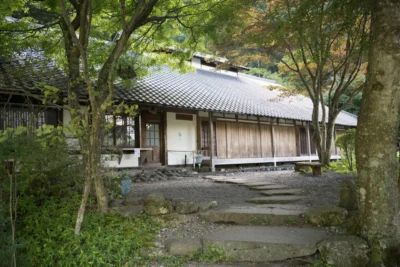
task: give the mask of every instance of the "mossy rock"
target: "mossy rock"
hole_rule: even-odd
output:
[[[329,226],[337,226],[342,225],[345,221],[347,217],[348,213],[346,209],[338,207],[332,206],[318,206],[320,207],[315,207],[308,210],[305,214],[305,216],[306,222],[314,225]]]
[[[370,250],[366,241],[358,237],[354,236],[334,236],[321,242],[317,246],[319,251],[322,259],[328,264],[333,267],[363,267],[368,265],[369,261],[369,254]]]

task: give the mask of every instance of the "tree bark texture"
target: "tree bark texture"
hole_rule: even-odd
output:
[[[399,237],[399,217],[398,168],[396,157],[396,145],[400,119],[400,0],[375,0],[372,9],[371,34],[371,45],[369,53],[369,64],[367,78],[367,87],[363,95],[363,101],[358,122],[356,138],[356,154],[359,184],[360,212],[360,233],[369,243],[372,249],[371,263],[375,266],[384,263],[391,267],[395,258],[390,254],[398,249]],[[396,259],[400,260],[399,254]]]

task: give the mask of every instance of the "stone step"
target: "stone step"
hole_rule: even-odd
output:
[[[294,203],[304,198],[303,196],[266,196],[264,197],[258,197],[246,200],[250,203],[261,204],[283,204]]]
[[[304,223],[304,219],[303,214],[307,211],[308,207],[297,205],[281,205],[277,204],[263,205],[254,205],[249,204],[234,206],[224,209],[211,211],[201,214],[202,217],[207,220],[213,222],[228,223],[232,223],[244,225],[300,225]]]
[[[288,187],[289,186],[278,184],[269,184],[271,185],[254,186],[250,186],[248,187],[252,190],[265,190],[282,189],[287,189]]]
[[[271,190],[261,191],[257,192],[259,193],[266,196],[271,196],[288,195],[304,195],[305,191],[301,189],[275,189]]]
[[[317,248],[316,244],[328,237],[327,231],[313,228],[279,227],[267,226],[235,226],[224,230],[204,236],[202,240],[203,249],[211,246],[222,249],[228,257],[234,261],[243,262],[243,261],[256,262],[266,262],[283,260],[287,259],[312,255],[317,252]]]
[[[245,182],[247,183],[242,183],[241,185],[249,187],[253,187],[264,186],[277,185],[269,182]]]
[[[216,183],[220,183],[235,184],[241,185],[244,184],[248,182],[248,180],[240,179],[215,179],[217,180],[212,180]]]

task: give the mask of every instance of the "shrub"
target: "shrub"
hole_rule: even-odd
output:
[[[335,145],[341,149],[343,153],[343,156],[341,160],[335,164],[335,163],[331,164],[332,166],[331,168],[336,171],[341,172],[346,172],[345,169],[347,168],[349,173],[350,172],[356,172],[355,165],[355,141],[356,129],[350,129],[343,132],[345,133],[341,135],[336,138]]]
[[[53,199],[49,200],[36,212],[26,217],[24,221],[25,225],[24,233],[24,237],[26,241],[25,248],[21,254],[26,260],[22,265],[31,266],[125,266],[134,258],[138,256],[140,248],[147,246],[153,239],[155,233],[159,230],[159,226],[153,222],[150,218],[142,216],[136,217],[126,217],[116,214],[108,214],[104,215],[91,211],[87,211],[82,227],[82,231],[79,235],[75,235],[73,227],[76,219],[76,212],[80,203],[80,198],[77,196],[71,199],[64,199],[60,201]]]

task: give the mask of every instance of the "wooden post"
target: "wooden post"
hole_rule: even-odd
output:
[[[274,161],[274,167],[276,167],[276,153],[275,138],[274,131],[275,133],[274,128],[274,124],[273,120],[275,120],[271,118],[271,137],[272,149],[272,153]]]
[[[309,124],[307,121],[306,125],[307,137],[307,147],[309,159],[310,163],[312,161],[311,158],[311,144],[310,133],[309,128]]]
[[[212,112],[209,112],[209,145],[210,163],[210,170],[211,172],[215,172],[214,157],[214,128],[212,117]]]
[[[258,120],[259,132],[259,139],[260,141],[259,146],[260,144],[259,149],[259,157],[262,158],[262,133],[261,129],[260,116],[258,116]]]
[[[201,122],[200,115],[199,117],[200,112],[197,112],[196,121],[196,137],[197,135],[196,142],[197,145],[196,146],[197,151],[201,150]]]
[[[141,148],[141,115],[139,112],[135,118],[135,147],[137,148]]]
[[[167,113],[168,112],[164,111],[163,116],[163,136],[165,137],[163,137],[164,157],[164,165],[167,166],[168,166],[168,151],[167,134]]]

